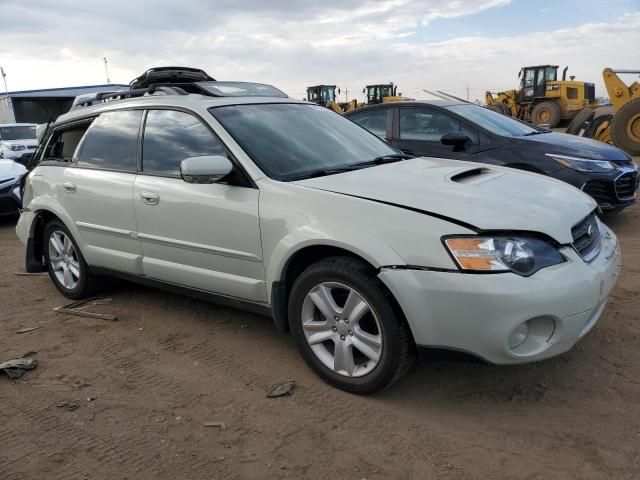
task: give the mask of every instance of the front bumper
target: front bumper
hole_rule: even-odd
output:
[[[19,213],[21,206],[21,202],[20,189],[19,185],[12,181],[11,183],[4,184],[0,183],[0,216],[12,215],[16,215]]]
[[[544,359],[567,351],[595,325],[603,311],[609,294],[617,279],[621,256],[616,236],[607,229],[600,254],[590,263],[585,263],[571,247],[561,250],[567,259],[565,263],[543,269],[528,278],[509,273],[483,275],[396,268],[382,270],[379,276],[396,298],[407,318],[415,341],[419,346],[440,347],[469,352],[490,362],[498,364],[524,363]],[[529,326],[527,340],[513,350],[509,346],[509,337],[525,321]]]
[[[573,185],[582,190],[596,200],[599,206],[603,211],[612,210],[617,210],[633,204],[636,199],[636,191],[640,183],[640,177],[636,168],[624,166],[611,172],[603,173],[592,173],[580,172],[566,168],[554,174],[554,177]]]

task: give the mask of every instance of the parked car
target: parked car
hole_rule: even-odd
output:
[[[270,315],[280,331],[292,333],[304,359],[327,382],[354,393],[374,392],[398,380],[410,367],[417,346],[436,346],[465,351],[499,365],[538,361],[567,351],[595,325],[602,313],[617,276],[620,254],[616,236],[595,216],[596,202],[575,188],[539,175],[507,168],[436,158],[409,158],[354,123],[325,108],[287,98],[261,85],[197,82],[198,95],[165,87],[161,94],[123,99],[72,110],[53,124],[25,184],[24,205],[16,230],[26,249],[26,271],[47,271],[57,289],[72,300],[95,294],[104,275],[124,278]]]
[[[0,159],[0,216],[17,215],[21,206],[21,182],[27,171],[23,165],[7,159]]]
[[[0,159],[9,159],[18,161],[20,163],[26,163],[36,150],[38,143],[36,136],[36,124],[21,123],[15,124],[0,124]]]
[[[637,167],[629,155],[614,146],[588,139],[549,131],[494,112],[484,107],[456,100],[434,100],[383,104],[367,107],[346,113],[346,117],[362,126],[402,151],[413,155],[455,159],[510,167],[546,175],[566,182],[593,196],[603,212],[616,213],[635,202],[639,179]]]

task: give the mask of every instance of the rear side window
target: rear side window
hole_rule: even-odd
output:
[[[72,162],[77,149],[84,135],[91,124],[91,119],[90,121],[59,129],[56,129],[47,143],[42,160],[45,161]]]
[[[194,116],[184,112],[171,110],[150,110],[146,118],[143,142],[143,172],[149,174],[175,176],[179,175],[181,161],[187,158],[202,156],[227,156],[224,146],[220,140]]]
[[[142,110],[127,110],[102,113],[93,123],[86,134],[78,156],[77,165],[79,166],[136,173],[137,169],[137,161],[138,139],[142,114]]]
[[[378,109],[349,116],[348,118],[384,140],[386,136],[388,113],[392,110],[388,109]]]

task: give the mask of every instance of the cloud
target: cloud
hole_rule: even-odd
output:
[[[640,44],[640,13],[626,14],[613,23],[590,23],[573,28],[496,38],[473,36],[447,38],[437,42],[424,42],[418,32],[428,31],[430,23],[439,19],[467,16],[508,4],[510,0],[458,0],[446,2],[435,0],[385,0],[376,2],[357,0],[299,0],[294,3],[289,0],[214,0],[159,0],[153,3],[119,0],[107,2],[67,0],[2,3],[0,61],[5,68],[10,89],[21,89],[103,83],[105,78],[102,57],[108,56],[112,80],[125,83],[151,66],[175,64],[202,67],[216,78],[260,81],[274,84],[296,97],[304,96],[304,86],[320,83],[334,83],[353,92],[360,92],[365,84],[394,81],[404,93],[416,97],[423,88],[448,89],[463,95],[468,84],[473,97],[487,88],[502,89],[515,86],[517,70],[524,64],[553,63],[570,65],[570,72],[580,79],[600,82],[604,66],[628,66],[630,45]]]

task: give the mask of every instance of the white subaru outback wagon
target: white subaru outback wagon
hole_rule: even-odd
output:
[[[323,379],[340,388],[359,393],[375,392],[399,379],[410,366],[418,346],[441,347],[468,352],[498,365],[536,361],[567,351],[598,322],[618,272],[621,255],[615,235],[596,217],[594,200],[577,189],[547,177],[506,168],[433,158],[407,158],[366,130],[326,108],[289,98],[272,87],[256,84],[202,82],[189,89],[176,86],[117,96],[90,106],[79,105],[56,121],[42,142],[24,186],[23,208],[16,232],[26,247],[27,271],[47,270],[54,284],[66,296],[75,299],[94,294],[105,276],[120,277],[271,315],[280,331],[292,333],[305,360]]]

